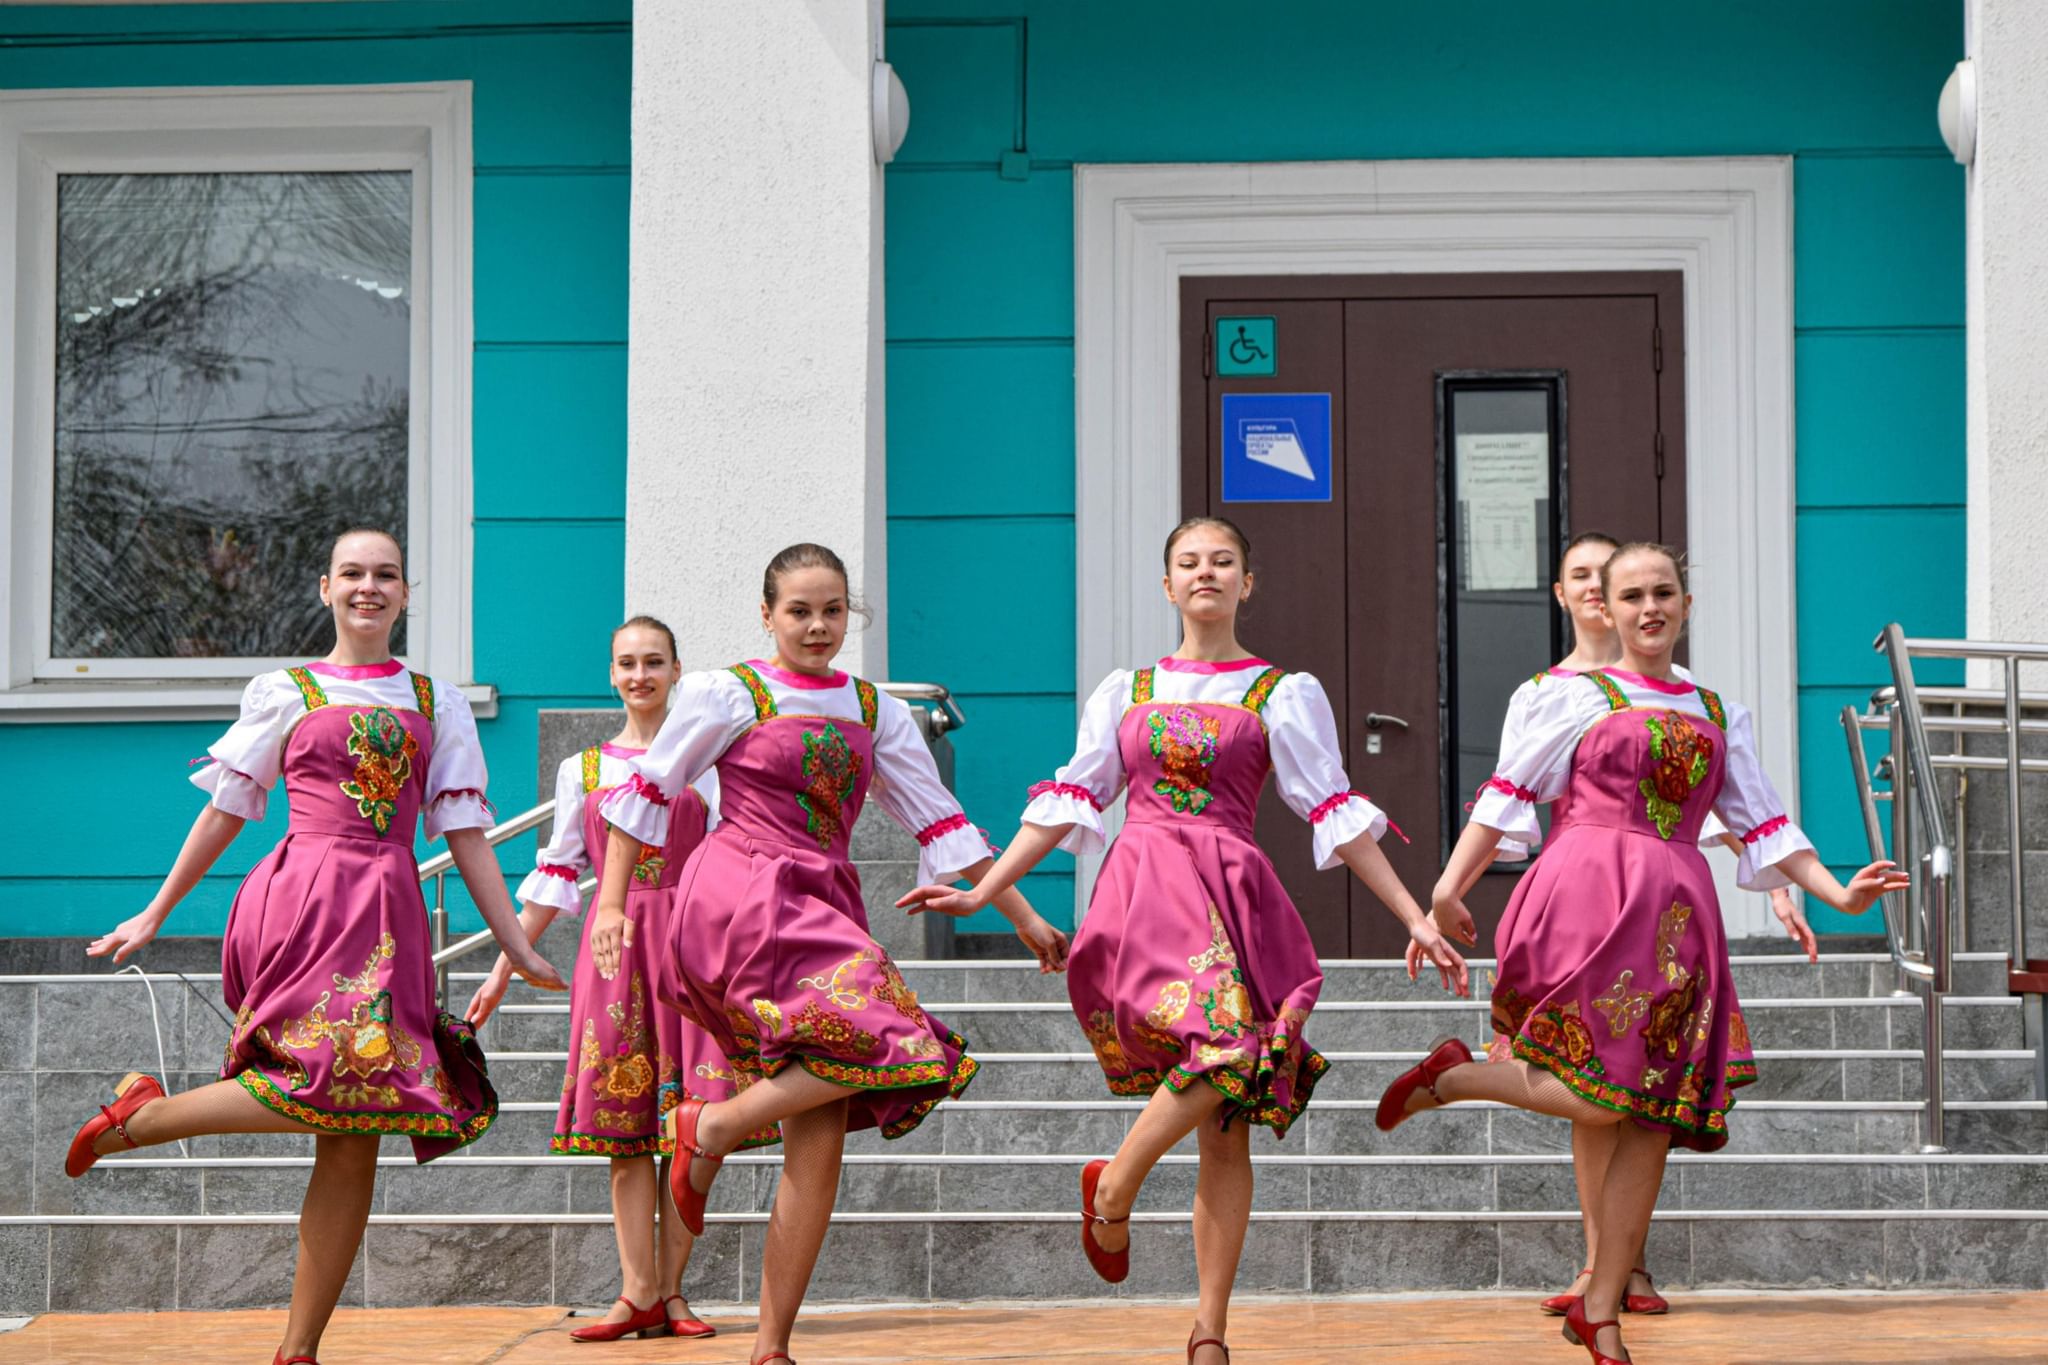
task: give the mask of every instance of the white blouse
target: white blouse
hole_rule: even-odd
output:
[[[1312,852],[1318,871],[1334,868],[1340,861],[1335,850],[1362,834],[1381,839],[1390,822],[1367,796],[1353,790],[1345,772],[1334,714],[1322,685],[1311,673],[1286,673],[1261,711],[1278,792],[1289,808],[1312,824]],[[1033,787],[1021,821],[1045,827],[1072,826],[1059,845],[1073,853],[1093,853],[1106,843],[1100,813],[1125,789],[1128,779],[1120,751],[1118,728],[1131,703],[1133,671],[1119,669],[1108,675],[1084,704],[1074,756],[1050,781]],[[1237,703],[1268,663],[1255,659],[1226,667],[1169,658],[1159,661],[1153,683],[1153,701]]]
[[[1556,800],[1565,790],[1579,739],[1611,710],[1605,693],[1588,677],[1553,678],[1533,690],[1511,748],[1505,747],[1496,773],[1480,791],[1470,819],[1531,847],[1542,838],[1534,806]],[[1740,704],[1723,700],[1728,722],[1722,786],[1713,808],[1728,831],[1738,833],[1744,845],[1738,867],[1738,882],[1744,890],[1767,891],[1791,884],[1773,865],[1812,844],[1786,814],[1786,808],[1761,765],[1750,712]],[[1632,706],[1676,711],[1703,719],[1708,714],[1696,686],[1657,684],[1611,667],[1605,672]]]
[[[239,719],[207,751],[212,761],[191,774],[191,782],[209,793],[212,805],[229,814],[260,821],[266,816],[267,796],[281,776],[285,744],[294,727],[310,712],[297,684],[285,669],[258,674],[244,689]],[[430,841],[452,830],[489,827],[495,822],[487,801],[487,768],[470,704],[458,688],[433,679],[432,742],[423,802],[425,830]],[[418,711],[420,705],[408,671],[401,667],[376,677],[376,669],[313,663],[307,666],[332,705]]]
[[[605,820],[646,843],[659,842],[666,820],[663,806],[631,782],[635,776],[667,800],[711,768],[738,739],[757,724],[755,705],[745,685],[729,669],[690,673],[680,682],[669,714],[649,751],[629,764],[627,783],[611,793],[600,807]],[[951,882],[966,868],[993,855],[986,838],[966,817],[953,793],[946,788],[907,703],[883,693],[878,694],[870,798],[917,839],[921,849],[918,876],[921,883]],[[764,682],[780,714],[828,717],[860,723],[861,705],[854,678],[841,671],[820,679],[754,662],[750,665]]]
[[[516,896],[520,903],[546,906],[573,918],[583,910],[580,883],[593,872],[594,860],[584,838],[585,793],[582,750],[564,759],[558,768],[554,795],[555,811],[552,835],[538,850],[534,869],[523,879]],[[608,744],[600,746],[598,762],[598,788],[611,790],[626,783],[630,774],[630,761],[645,752]],[[707,832],[718,823],[718,785],[715,767],[691,783],[707,806]]]

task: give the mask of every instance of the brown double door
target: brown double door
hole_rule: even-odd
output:
[[[1621,538],[1684,542],[1681,277],[1674,273],[1186,279],[1182,287],[1182,501],[1184,514],[1222,513],[1252,538],[1257,589],[1240,623],[1246,646],[1292,670],[1314,672],[1330,694],[1352,783],[1387,809],[1411,842],[1382,842],[1403,882],[1425,904],[1477,785],[1492,772],[1506,703],[1516,685],[1567,652],[1568,627],[1549,595],[1559,548],[1573,533],[1596,528]],[[1392,957],[1406,944],[1399,923],[1350,875],[1312,871],[1308,829],[1268,788],[1258,832],[1325,957]],[[1483,951],[1519,871],[1490,870],[1468,901],[1481,921]]]

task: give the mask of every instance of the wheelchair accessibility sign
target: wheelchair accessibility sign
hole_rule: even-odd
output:
[[[1223,502],[1328,502],[1332,499],[1330,394],[1226,394],[1222,396],[1223,447],[1222,496]]]

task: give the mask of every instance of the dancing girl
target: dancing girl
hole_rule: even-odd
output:
[[[648,970],[657,996],[703,1026],[734,1065],[738,1090],[729,1100],[684,1099],[670,1115],[672,1196],[687,1227],[701,1236],[707,1193],[724,1155],[780,1125],[785,1161],[763,1251],[754,1365],[789,1360],[790,1334],[833,1210],[846,1133],[877,1126],[887,1138],[910,1133],[939,1101],[961,1093],[975,1072],[964,1039],[927,1014],[886,953],[869,935],[858,875],[848,856],[848,835],[869,794],[919,841],[921,882],[980,875],[991,864],[990,849],[943,783],[908,706],[832,666],[854,610],[842,561],[826,547],[798,543],[775,555],[764,574],[761,619],[774,645],[772,657],[683,677],[674,706],[647,753],[629,763],[626,781],[600,807],[612,828],[588,943],[600,975]],[[627,886],[639,847],[664,839],[671,807],[689,783],[717,767],[721,818],[683,867],[669,933],[650,943],[626,913]],[[1063,968],[1067,940],[1013,891],[996,903],[1047,971]]]
[[[298,1225],[298,1260],[279,1365],[311,1364],[358,1249],[370,1209],[381,1135],[407,1135],[417,1161],[430,1161],[479,1138],[495,1119],[497,1100],[470,1025],[438,1009],[428,927],[414,855],[415,832],[423,816],[427,838],[443,838],[512,970],[536,986],[560,991],[564,983],[522,934],[484,830],[493,823],[485,797],[486,769],[471,711],[461,692],[391,658],[390,637],[409,600],[400,546],[386,531],[356,528],[337,538],[319,592],[333,614],[336,646],[324,660],[257,676],[244,691],[239,719],[209,751],[211,762],[192,778],[209,796],[163,885],[145,909],[90,944],[87,953],[121,962],[144,946],[250,820],[265,818],[268,792],[282,779],[290,805],[289,832],[245,877],[232,905],[223,946],[223,993],[234,1018],[219,1081],[169,1097],[151,1076],[130,1073],[72,1141],[65,1171],[75,1179],[108,1152],[215,1133],[312,1133],[317,1151]]]
[[[1845,886],[1827,871],[1762,771],[1749,712],[1675,676],[1670,657],[1692,606],[1677,553],[1664,546],[1634,542],[1617,549],[1601,571],[1601,592],[1622,648],[1620,664],[1546,684],[1527,712],[1520,741],[1487,785],[1433,892],[1434,915],[1443,923],[1469,923],[1461,892],[1504,835],[1532,845],[1541,837],[1535,806],[1570,793],[1544,854],[1520,880],[1503,918],[1492,1008],[1495,1031],[1510,1041],[1506,1059],[1477,1063],[1463,1042],[1448,1038],[1390,1085],[1379,1102],[1376,1124],[1389,1131],[1415,1112],[1461,1101],[1488,1100],[1614,1130],[1613,1150],[1590,1215],[1596,1234],[1591,1277],[1566,1310],[1565,1336],[1601,1365],[1628,1360],[1616,1317],[1651,1218],[1670,1144],[1709,1152],[1725,1145],[1734,1089],[1755,1080],[1756,1069],[1735,989],[1713,883],[1696,844],[1706,813],[1714,810],[1744,846],[1738,881],[1749,891],[1790,883],[1851,915],[1908,881],[1888,860],[1864,866]]]
[[[1270,767],[1284,802],[1313,826],[1312,849],[1319,870],[1345,865],[1408,927],[1414,951],[1436,965],[1446,986],[1467,994],[1466,965],[1400,884],[1377,842],[1389,821],[1367,797],[1350,789],[1331,706],[1315,677],[1271,666],[1238,643],[1238,608],[1253,592],[1249,543],[1241,530],[1221,517],[1196,517],[1175,528],[1166,541],[1164,591],[1182,618],[1183,644],[1155,666],[1111,672],[1084,705],[1076,753],[1052,781],[1033,787],[1021,828],[1007,851],[971,891],[921,886],[900,903],[957,915],[971,914],[1004,894],[1057,846],[1084,853],[1103,846],[1102,810],[1127,789],[1127,819],[1106,856],[1073,947],[1069,983],[1071,1003],[1114,1094],[1150,1097],[1113,1159],[1092,1161],[1081,1172],[1082,1248],[1098,1275],[1115,1283],[1129,1274],[1129,1216],[1151,1167],[1192,1130],[1200,1135],[1193,1232],[1201,1293],[1187,1355],[1197,1365],[1224,1362],[1229,1301],[1252,1207],[1251,1124],[1286,1135],[1328,1064],[1304,1039],[1323,978],[1308,932],[1253,833],[1254,812]]]
[[[655,1158],[671,1154],[661,1120],[683,1097],[726,1098],[734,1092],[733,1069],[708,1032],[654,998],[646,973],[638,968],[606,978],[598,972],[586,941],[571,978],[568,1069],[551,1147],[557,1153],[606,1155],[623,1290],[603,1319],[568,1333],[577,1342],[610,1342],[630,1334],[708,1337],[716,1330],[695,1315],[679,1289],[696,1240],[668,1198]],[[598,810],[604,797],[628,780],[627,763],[643,754],[661,727],[681,672],[673,631],[652,616],[634,616],[611,634],[610,683],[625,707],[624,726],[613,739],[571,755],[557,769],[553,833],[519,890],[521,926],[536,945],[558,913],[575,916],[582,912],[581,880],[593,870],[601,879],[609,836]],[[679,873],[715,818],[716,777],[710,771],[668,805],[666,839],[636,848],[624,911],[645,943],[662,941],[668,931]],[[479,1029],[503,998],[513,970],[503,954],[472,1000],[467,1017]]]

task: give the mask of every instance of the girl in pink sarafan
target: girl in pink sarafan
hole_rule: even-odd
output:
[[[646,970],[657,998],[704,1026],[733,1065],[738,1089],[729,1099],[685,1098],[670,1115],[672,1197],[691,1233],[702,1236],[708,1193],[722,1157],[780,1125],[785,1162],[762,1255],[760,1316],[751,1359],[787,1362],[790,1333],[830,1220],[847,1132],[876,1127],[889,1139],[909,1133],[940,1102],[963,1091],[976,1070],[964,1040],[927,1012],[869,930],[848,838],[869,794],[920,843],[920,881],[979,875],[991,865],[991,850],[944,785],[908,706],[834,667],[854,607],[841,559],[823,546],[798,543],[775,556],[763,577],[762,622],[774,644],[773,657],[683,677],[674,706],[647,752],[629,763],[625,782],[600,805],[611,830],[588,943],[601,976]],[[625,911],[631,871],[640,846],[663,839],[672,807],[692,781],[716,767],[720,821],[684,864],[668,933],[648,938]],[[1063,969],[1067,941],[1013,891],[997,904],[1046,971]]]
[[[1154,666],[1112,672],[1084,704],[1076,753],[1052,781],[1033,787],[1020,832],[997,864],[970,892],[920,886],[902,903],[947,913],[970,914],[993,901],[1057,846],[1084,853],[1104,846],[1103,808],[1127,792],[1126,821],[1105,857],[1072,952],[1069,986],[1073,1008],[1114,1093],[1148,1100],[1113,1160],[1091,1162],[1081,1172],[1082,1248],[1098,1275],[1117,1283],[1130,1273],[1128,1217],[1149,1171],[1181,1138],[1200,1133],[1194,1231],[1201,1294],[1187,1351],[1194,1365],[1224,1365],[1228,1305],[1252,1204],[1249,1126],[1264,1125],[1283,1137],[1302,1112],[1327,1064],[1305,1037],[1323,979],[1310,935],[1253,834],[1254,813],[1269,769],[1287,806],[1312,824],[1317,868],[1347,867],[1408,926],[1414,947],[1439,967],[1444,987],[1467,993],[1466,966],[1400,884],[1377,842],[1390,823],[1374,803],[1349,787],[1332,709],[1318,680],[1251,656],[1235,636],[1238,608],[1254,589],[1244,532],[1222,517],[1198,517],[1177,526],[1166,542],[1164,591],[1181,615],[1183,645]]]
[[[155,1078],[131,1073],[72,1142],[65,1171],[77,1178],[108,1152],[215,1133],[313,1133],[319,1139],[299,1226],[299,1251],[291,1308],[277,1362],[311,1362],[357,1253],[371,1204],[380,1136],[405,1135],[422,1163],[477,1140],[493,1122],[498,1102],[470,1025],[438,1009],[427,921],[413,848],[422,816],[428,838],[444,838],[483,916],[519,976],[545,989],[562,990],[562,980],[523,935],[483,831],[491,825],[483,755],[469,706],[459,690],[407,668],[390,655],[390,637],[410,598],[399,545],[387,532],[358,528],[337,539],[319,591],[335,617],[336,646],[326,659],[257,676],[243,693],[240,716],[192,779],[210,795],[164,884],[147,908],[89,945],[88,954],[123,960],[147,944],[249,820],[265,817],[268,794],[282,778],[290,806],[288,833],[245,877],[231,909],[223,947],[223,994],[234,1016],[219,1081],[167,1098]]]
[[[1697,844],[1710,811],[1742,842],[1739,884],[1752,891],[1793,883],[1840,911],[1858,913],[1908,880],[1889,861],[1872,862],[1843,885],[1827,871],[1763,773],[1749,711],[1677,676],[1671,658],[1692,604],[1676,551],[1635,542],[1615,550],[1600,573],[1601,598],[1621,647],[1619,664],[1545,683],[1522,719],[1518,737],[1485,787],[1433,893],[1433,915],[1456,938],[1472,932],[1462,893],[1505,836],[1533,846],[1542,836],[1535,807],[1570,794],[1543,854],[1516,886],[1497,934],[1499,964],[1492,999],[1493,1029],[1508,1040],[1505,1059],[1476,1063],[1464,1042],[1447,1038],[1388,1088],[1378,1105],[1377,1126],[1390,1131],[1416,1112],[1459,1101],[1489,1100],[1614,1130],[1613,1149],[1590,1216],[1598,1239],[1586,1291],[1567,1304],[1565,1336],[1602,1365],[1625,1360],[1616,1318],[1649,1223],[1671,1144],[1708,1152],[1726,1145],[1734,1090],[1756,1079],[1754,1055],[1737,996],[1713,883]]]
[[[733,1067],[708,1032],[657,999],[641,963],[607,978],[596,968],[586,936],[571,979],[567,1070],[551,1150],[559,1154],[609,1157],[611,1200],[624,1290],[602,1319],[569,1332],[576,1341],[612,1341],[631,1334],[709,1337],[716,1331],[691,1311],[679,1288],[696,1241],[666,1195],[655,1158],[672,1154],[661,1119],[684,1098],[728,1099],[736,1090]],[[564,758],[557,772],[553,831],[519,890],[522,926],[536,944],[557,914],[582,915],[582,879],[602,875],[610,841],[599,810],[603,799],[628,779],[630,761],[643,755],[664,721],[681,672],[673,631],[652,616],[635,616],[612,632],[610,683],[625,705],[624,726],[614,738]],[[716,772],[708,772],[667,806],[666,838],[636,847],[624,907],[643,942],[662,942],[668,931],[681,869],[717,818]],[[502,954],[471,1002],[467,1018],[480,1029],[508,988],[513,968]],[[757,1141],[778,1140],[772,1129]]]

